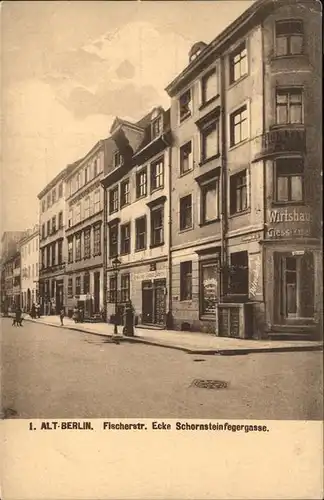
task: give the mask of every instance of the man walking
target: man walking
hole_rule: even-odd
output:
[[[64,326],[63,321],[65,314],[63,306],[62,309],[60,311],[60,318],[61,326]]]

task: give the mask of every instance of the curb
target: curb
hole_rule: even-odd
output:
[[[109,333],[105,334],[97,332],[86,330],[77,327],[65,326],[63,328],[73,331],[77,331],[82,333],[94,335],[102,337],[130,343],[141,343],[147,345],[179,350],[188,354],[195,355],[212,355],[231,356],[244,355],[256,353],[290,352],[313,351],[319,351],[323,350],[323,345],[305,346],[292,346],[272,347],[266,348],[262,347],[253,349],[252,348],[232,349],[192,349],[176,345],[172,345],[161,342],[149,340],[138,337],[129,337],[121,335],[116,336]],[[62,326],[44,322],[39,323],[56,328],[60,328]],[[38,321],[29,318],[24,318],[24,320],[36,323]]]

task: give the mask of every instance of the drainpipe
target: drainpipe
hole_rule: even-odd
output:
[[[227,242],[228,218],[227,209],[227,188],[228,184],[227,179],[227,133],[226,110],[225,67],[224,57],[220,56],[220,78],[221,114],[221,146],[222,150],[221,175],[221,210],[220,214],[221,230],[221,262],[220,285],[220,301],[222,302],[227,293],[228,287],[228,276],[227,259],[228,255]]]
[[[168,273],[168,285],[167,289],[168,299],[168,310],[166,316],[166,329],[172,329],[173,324],[172,313],[172,256],[171,252],[172,240],[172,211],[171,213],[172,205],[171,197],[172,189],[172,148],[169,143],[166,139],[163,133],[162,139],[168,148],[168,155],[169,159],[168,166],[168,247],[167,251]]]
[[[105,318],[106,322],[108,321],[107,312],[107,190],[104,184],[102,182],[104,196],[103,197],[103,201],[104,205],[103,210],[103,300],[104,304]]]

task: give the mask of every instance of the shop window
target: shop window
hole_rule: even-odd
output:
[[[192,196],[191,194],[179,199],[180,200],[180,211],[179,209],[180,217],[180,231],[183,230],[187,229],[192,228]]]
[[[121,302],[128,302],[130,299],[130,275],[128,274],[122,274],[121,277]]]
[[[117,211],[118,211],[118,187],[117,185],[114,189],[110,190],[109,195],[109,213],[111,214]]]
[[[232,147],[242,142],[248,138],[248,121],[247,106],[245,105],[239,109],[234,112],[230,114],[230,146]]]
[[[128,179],[121,183],[121,207],[122,207],[129,204],[130,202],[130,183]]]
[[[91,256],[91,231],[90,229],[86,229],[84,232],[84,259],[89,259]]]
[[[112,258],[118,255],[118,224],[114,224],[109,227],[109,257]]]
[[[211,101],[217,96],[218,92],[217,83],[217,78],[216,71],[217,70],[213,69],[210,71],[202,77],[201,83],[202,97],[202,104],[206,104]]]
[[[147,169],[145,168],[136,174],[136,197],[139,198],[146,196],[147,192]]]
[[[164,163],[163,158],[156,161],[151,164],[151,191],[157,190],[158,189],[163,188],[164,182]]]
[[[113,275],[109,277],[109,301],[110,303],[114,303],[116,302],[117,294],[117,277],[114,275]]]
[[[85,294],[89,294],[90,292],[90,276],[89,272],[87,272],[84,274],[83,281],[83,293]]]
[[[180,300],[182,301],[187,300],[191,300],[192,298],[192,261],[187,261],[185,262],[181,262],[180,265]]]
[[[201,132],[201,161],[205,161],[218,155],[219,153],[219,125],[218,121],[217,121],[203,128]]]
[[[75,294],[78,296],[82,295],[81,294],[81,277],[79,276],[77,276],[75,280]]]
[[[164,207],[158,207],[151,210],[151,247],[162,245],[164,242]]]
[[[230,294],[237,295],[247,295],[248,293],[249,270],[248,265],[248,252],[246,251],[232,253],[230,256]]]
[[[191,116],[191,90],[189,89],[181,95],[179,99],[179,114],[180,122],[187,118],[187,117]]]
[[[192,143],[190,140],[189,142],[180,147],[180,175],[182,175],[188,172],[193,168],[192,147]]]
[[[146,247],[146,216],[144,216],[137,219],[136,218],[135,224],[136,240],[135,245],[135,249],[138,250],[144,250]]]
[[[77,233],[75,237],[75,261],[80,261],[81,259],[81,233]]]
[[[68,263],[72,263],[73,261],[73,237],[69,237],[71,238],[68,238]]]
[[[304,33],[303,24],[302,20],[284,20],[276,22],[276,56],[282,56],[297,55],[302,54],[303,48]]]
[[[304,197],[303,194],[303,170],[304,172],[303,161],[301,158],[285,158],[283,159],[277,159],[275,163],[276,187],[276,201],[281,202],[302,202]]]
[[[219,219],[219,180],[215,179],[207,184],[201,186],[201,210],[202,214],[201,219],[201,223],[204,224],[212,222]]]
[[[248,205],[247,200],[247,179],[246,170],[245,170],[231,176],[230,177],[230,211],[231,215],[242,212],[246,210]]]
[[[276,122],[278,125],[289,124],[303,124],[303,97],[302,90],[296,88],[294,89],[281,89],[276,91]]]
[[[246,75],[248,71],[247,54],[247,49],[244,41],[240,46],[235,49],[230,56],[230,83],[234,83],[245,75]]]
[[[96,225],[98,226],[94,226],[93,233],[93,255],[96,256],[101,254],[101,225]]]
[[[131,237],[130,233],[130,229],[131,227],[130,223],[126,223],[128,224],[121,225],[121,254],[129,254],[130,252]]]
[[[202,262],[200,266],[200,271],[201,305],[201,314],[206,315],[210,314],[214,315],[216,311],[216,307],[218,292],[218,272],[217,261],[210,261]]]

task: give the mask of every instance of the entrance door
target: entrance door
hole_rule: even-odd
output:
[[[142,321],[145,325],[145,323],[152,324],[153,322],[153,291],[152,282],[150,281],[146,281],[142,282]]]
[[[162,279],[160,280],[156,280],[152,283],[151,281],[146,281],[142,282],[142,322],[149,324],[165,324],[166,303],[165,296],[166,279]]]
[[[154,323],[159,324],[165,324],[165,316],[166,310],[165,297],[166,279],[156,280],[154,283]]]
[[[99,313],[100,311],[100,272],[95,272],[94,275],[94,313]]]

